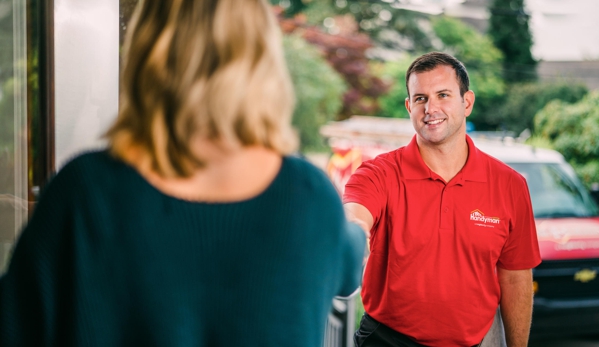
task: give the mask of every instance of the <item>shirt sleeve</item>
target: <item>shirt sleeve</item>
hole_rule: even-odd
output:
[[[381,166],[378,158],[373,160],[365,161],[361,165],[350,178],[345,187],[343,198],[343,203],[357,203],[367,208],[370,212],[373,218],[373,225],[377,224],[381,217],[387,202],[386,177],[384,169]]]
[[[498,261],[498,266],[508,270],[521,270],[533,268],[540,264],[541,260],[533,211],[528,187],[524,178],[517,173],[510,186],[510,193],[513,197],[512,204],[513,213],[509,225],[509,235]]]
[[[361,227],[353,223],[347,222],[345,225],[346,232],[345,243],[343,246],[343,263],[347,268],[346,275],[341,286],[338,296],[349,296],[359,288],[362,280],[362,265],[366,244],[366,239],[365,234]]]

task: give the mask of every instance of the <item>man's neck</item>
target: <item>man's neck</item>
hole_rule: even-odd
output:
[[[468,145],[464,136],[442,144],[432,144],[418,137],[417,141],[420,154],[425,164],[434,172],[443,178],[445,182],[448,182],[455,177],[460,170],[464,167],[468,157]]]

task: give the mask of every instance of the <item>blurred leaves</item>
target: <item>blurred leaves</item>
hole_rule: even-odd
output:
[[[371,71],[370,61],[366,54],[367,50],[374,45],[368,35],[359,32],[357,24],[352,16],[348,15],[329,17],[329,26],[336,28],[334,35],[318,27],[307,24],[304,17],[298,16],[291,18],[279,18],[282,30],[286,33],[299,35],[318,49],[331,66],[340,74],[347,84],[348,88],[343,97],[343,106],[339,112],[337,119],[344,119],[356,114],[367,115],[374,115],[378,110],[378,97],[386,93],[389,86]]]
[[[482,129],[490,127],[496,122],[491,111],[505,92],[506,87],[501,74],[503,55],[493,44],[490,37],[478,32],[468,25],[456,19],[443,16],[433,20],[434,33],[442,41],[442,51],[452,54],[466,66],[470,79],[470,89],[474,91],[476,98],[474,111],[468,120],[474,123],[476,127]]]
[[[294,86],[297,101],[293,117],[293,124],[298,129],[301,141],[301,151],[321,151],[327,148],[322,138],[319,134],[319,127],[334,119],[342,107],[342,97],[346,89],[346,85],[340,75],[330,66],[317,48],[311,45],[298,35],[286,35],[283,40],[285,52],[285,56]]]
[[[501,64],[503,60],[503,54],[493,44],[489,37],[481,34],[466,24],[456,19],[445,17],[440,17],[433,21],[433,27],[435,33],[443,43],[444,51],[453,55],[465,65],[468,71],[470,78],[470,87],[475,93],[478,98],[483,98],[490,99],[503,95],[505,91],[505,86],[501,74]]]
[[[514,84],[509,88],[504,101],[498,106],[497,110],[494,114],[494,121],[498,124],[504,124],[506,129],[518,134],[526,129],[530,129],[533,133],[535,132],[534,121],[535,114],[542,109],[552,100],[559,100],[569,103],[574,103],[582,99],[588,92],[587,87],[581,83],[564,82],[548,83],[542,83],[530,83]]]
[[[536,62],[532,56],[531,52],[532,44],[532,37],[529,27],[529,16],[524,9],[524,0],[492,0],[490,8],[491,15],[489,23],[489,33],[496,47],[500,49],[503,53],[505,58],[503,66],[503,75],[507,82],[519,82],[536,80]]]
[[[405,100],[407,97],[405,74],[409,66],[415,57],[411,56],[405,56],[404,58],[395,61],[391,61],[384,63],[374,63],[373,66],[379,72],[383,79],[385,81],[392,85],[388,93],[379,98],[380,108],[379,116],[397,118],[409,118],[409,114],[405,108]]]
[[[572,165],[587,187],[590,187],[591,183],[599,181],[599,91],[595,91],[588,94],[578,102],[573,104],[558,100],[551,101],[540,111],[535,115],[535,122],[536,136],[551,143],[554,149],[560,152]]]
[[[327,18],[332,18],[341,15],[348,15],[353,17],[359,26],[360,31],[368,35],[377,46],[404,51],[409,53],[426,52],[435,49],[435,37],[430,26],[429,15],[394,8],[389,3],[382,1],[358,1],[336,0],[312,0],[305,3],[309,4],[304,11],[308,23],[327,28]],[[329,26],[328,30],[333,29],[334,34],[335,28]]]

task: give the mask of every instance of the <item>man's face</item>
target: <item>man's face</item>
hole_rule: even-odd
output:
[[[438,145],[446,143],[465,133],[465,119],[470,115],[474,101],[474,95],[472,91],[466,92],[462,98],[460,94],[459,85],[455,71],[449,66],[441,65],[430,71],[411,74],[408,83],[410,96],[404,103],[409,113],[414,127],[420,139],[432,145]]]

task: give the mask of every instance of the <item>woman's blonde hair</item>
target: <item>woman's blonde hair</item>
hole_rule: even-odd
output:
[[[281,34],[270,6],[263,0],[142,0],[134,13],[124,46],[124,66],[121,78],[120,105],[118,118],[106,135],[111,153],[121,157],[130,146],[140,146],[150,157],[152,168],[163,177],[186,177],[205,164],[201,158],[193,154],[190,145],[192,137],[199,136],[204,139],[240,146],[260,145],[282,154],[288,154],[297,148],[297,137],[291,126],[291,119],[294,103],[294,95],[282,51]]]

